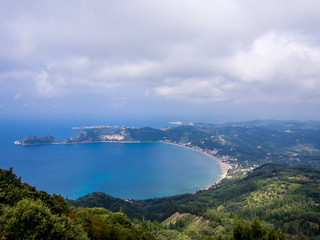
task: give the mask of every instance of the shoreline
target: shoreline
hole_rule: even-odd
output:
[[[13,142],[16,145],[29,146],[50,145],[62,144],[65,145],[71,144],[75,144],[100,143],[137,143],[152,142],[156,142],[174,145],[179,147],[183,147],[187,149],[195,151],[206,155],[217,162],[218,163],[220,167],[222,172],[219,179],[215,182],[210,184],[204,189],[207,190],[213,186],[220,183],[224,178],[226,178],[228,170],[230,169],[230,165],[226,163],[225,163],[220,159],[202,150],[201,148],[197,149],[188,146],[170,142],[162,141],[114,141],[110,140],[104,141],[95,141],[75,142],[56,142],[52,143],[36,144],[22,144],[21,140]]]
[[[215,182],[208,185],[205,189],[207,190],[213,186],[219,183],[225,178],[226,178],[228,170],[230,169],[230,165],[227,165],[229,164],[223,162],[218,158],[206,152],[205,152],[201,149],[202,150],[194,149],[194,148],[183,145],[181,145],[176,143],[160,141],[159,142],[167,144],[169,144],[177,146],[182,147],[198,152],[206,155],[217,162],[218,162],[219,165],[222,171],[222,172],[219,179]]]

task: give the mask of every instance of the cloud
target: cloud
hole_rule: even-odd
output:
[[[162,96],[173,99],[179,99],[197,102],[208,101],[232,101],[239,102],[251,101],[266,102],[289,101],[319,101],[320,93],[320,47],[312,43],[307,36],[288,33],[284,33],[270,32],[255,39],[244,49],[236,51],[229,56],[223,58],[211,60],[212,64],[211,71],[207,71],[207,76],[200,77],[191,79],[187,78],[171,80],[163,83],[154,89],[155,95]]]
[[[112,1],[56,1],[52,3],[36,0],[31,4],[13,0],[4,3],[0,10],[0,82],[2,89],[9,89],[12,93],[11,97],[18,92],[25,98],[29,96],[39,99],[52,99],[72,96],[80,102],[86,97],[100,95],[111,101],[114,97],[136,99],[168,99],[172,101],[189,101],[198,103],[209,102],[275,102],[279,101],[308,102],[320,102],[320,32],[318,27],[320,2],[315,0],[304,2],[284,0],[261,1],[257,3],[249,0],[239,1],[233,0],[219,1],[199,0],[155,1],[139,0],[133,4],[126,0]]]
[[[14,99],[15,101],[19,99],[21,97],[21,93],[17,93],[14,97]]]
[[[284,100],[296,100],[300,101],[307,100],[319,100],[320,88],[320,70],[318,66],[320,66],[320,47],[310,42],[307,36],[285,33],[276,33],[272,32],[265,35],[261,36],[254,40],[251,46],[246,50],[242,50],[236,53],[231,57],[224,60],[221,66],[224,71],[226,76],[239,79],[239,82],[249,90],[253,89],[258,93],[253,96],[259,95],[263,97],[279,101]]]
[[[209,80],[201,79],[190,79],[181,81],[177,84],[173,85],[166,85],[155,88],[155,95],[167,97],[173,99],[184,100],[188,100],[196,102],[213,101],[222,101],[227,99],[223,90],[222,91],[223,84],[221,84],[221,80],[218,78],[214,79],[207,79]]]
[[[39,108],[39,105],[35,103],[25,103],[22,105],[24,108],[31,109],[35,109]]]
[[[227,60],[226,66],[233,76],[241,79],[246,82],[258,81],[259,82],[283,79],[291,79],[290,82],[294,78],[304,78],[312,76],[320,76],[320,69],[317,67],[320,63],[320,48],[317,46],[313,46],[304,41],[304,40],[301,36],[292,34],[285,34],[270,33],[257,38],[250,47],[250,49],[236,53],[232,58]]]
[[[156,71],[157,71],[157,65],[150,61],[146,61],[129,63],[125,62],[121,63],[110,63],[103,59],[101,60],[91,59],[84,57],[79,58],[70,58],[51,63],[47,66],[45,70],[38,74],[36,82],[38,95],[39,94],[46,97],[54,97],[69,94],[70,92],[80,92],[93,91],[97,91],[113,89],[118,89],[132,87],[134,88],[140,85]]]
[[[41,96],[48,97],[50,97],[58,95],[58,92],[56,88],[50,81],[48,78],[48,73],[44,71],[43,72],[39,74],[36,81],[36,85],[38,92]]]

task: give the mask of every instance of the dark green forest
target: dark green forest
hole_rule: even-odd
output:
[[[19,239],[124,239],[156,239],[152,235],[138,226],[133,224],[130,220],[122,211],[113,213],[103,208],[70,208],[66,203],[65,199],[59,195],[54,194],[50,195],[43,191],[39,191],[34,187],[26,183],[22,183],[20,178],[15,175],[12,169],[6,170],[0,168],[0,239],[16,240]]]

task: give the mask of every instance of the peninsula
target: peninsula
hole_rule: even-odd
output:
[[[99,125],[83,129],[75,135],[61,142],[50,136],[46,137],[36,137],[31,135],[21,140],[15,142],[15,144],[28,145],[55,144],[65,144],[107,142],[162,142],[170,144],[174,144],[192,149],[206,154],[218,161],[224,171],[223,176],[225,176],[227,171],[229,176],[236,175],[242,175],[261,165],[272,162],[300,166],[313,167],[320,168],[320,148],[319,144],[320,140],[320,123],[316,121],[306,121],[302,122],[296,121],[260,120],[255,121],[230,123],[222,124],[206,124],[200,123],[189,125],[182,125],[158,129],[147,127],[140,128],[130,127],[124,127],[116,128],[105,125]]]

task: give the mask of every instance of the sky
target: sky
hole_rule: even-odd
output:
[[[66,1],[54,0],[8,1],[0,0],[0,116],[89,116],[98,115],[104,117],[112,115],[141,116],[172,116],[172,120],[180,120],[180,116],[190,120],[203,118],[225,120],[276,119],[320,120],[320,0],[273,0],[265,1],[241,0],[160,0],[70,0]]]

